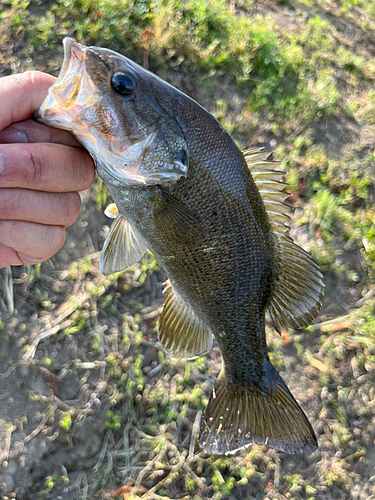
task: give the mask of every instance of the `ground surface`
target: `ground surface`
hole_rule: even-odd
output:
[[[200,66],[196,58],[209,59],[216,48],[198,46],[199,32],[186,50],[188,36],[175,28],[177,43],[163,23],[163,12],[147,17],[149,2],[109,2],[96,0],[90,10],[87,2],[5,2],[0,8],[0,76],[34,67],[56,74],[61,61],[60,40],[64,34],[79,36],[80,41],[119,48],[119,39],[110,39],[104,24],[124,7],[129,38],[123,41],[127,53],[139,61],[151,62],[152,69],[211,109],[244,147],[256,143],[278,148],[276,155],[285,161],[293,193],[292,236],[317,259],[325,273],[326,297],[317,324],[304,332],[283,331],[279,338],[269,325],[268,336],[271,359],[305,411],[319,439],[319,450],[308,456],[291,456],[256,446],[228,458],[205,455],[196,442],[198,424],[220,366],[220,353],[216,346],[208,356],[188,363],[167,358],[157,340],[157,321],[163,303],[162,284],[166,277],[151,255],[121,275],[104,278],[98,271],[98,256],[110,223],[103,214],[105,192],[99,182],[83,195],[84,207],[79,219],[69,230],[66,245],[51,261],[38,266],[13,269],[16,313],[0,312],[0,499],[86,500],[90,498],[257,499],[375,499],[375,330],[372,258],[374,234],[373,229],[375,120],[374,77],[374,10],[369,2],[207,2],[211,5],[225,5],[228,17],[253,19],[259,34],[245,52],[262,48],[262,65],[277,45],[263,33],[274,31],[292,52],[283,54],[296,64],[294,69],[300,76],[310,63],[322,69],[320,75],[310,74],[305,94],[318,92],[317,119],[307,117],[314,99],[298,104],[299,94],[295,96],[296,115],[287,110],[288,95],[270,107],[246,100],[236,89],[241,83],[233,82],[225,72]],[[201,18],[204,4],[175,4],[175,12],[187,14],[191,31],[207,22],[208,14]],[[161,41],[145,48],[149,32]],[[75,27],[72,33],[66,27],[74,15]],[[189,61],[199,69],[189,73]],[[164,56],[160,48],[163,44],[170,49]],[[210,19],[212,33],[218,27]],[[267,84],[274,85],[272,73]]]

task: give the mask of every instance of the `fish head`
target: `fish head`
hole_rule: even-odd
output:
[[[182,130],[178,123],[177,110],[181,100],[180,93],[170,85],[124,56],[107,49],[96,47],[87,47],[70,38],[64,38],[64,61],[58,78],[50,89],[46,98],[36,115],[36,119],[48,125],[68,130],[78,139],[94,158],[100,176],[105,180],[116,184],[144,185],[161,184],[173,182],[183,176],[187,176],[188,166],[188,150]]]

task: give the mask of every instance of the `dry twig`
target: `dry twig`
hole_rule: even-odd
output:
[[[195,443],[197,434],[199,429],[202,413],[201,411],[198,411],[196,416],[195,419],[191,435],[191,439],[190,442],[188,459],[190,460],[193,457],[194,453]]]
[[[66,311],[56,318],[52,323],[51,327],[40,334],[34,339],[30,347],[23,357],[24,360],[33,359],[39,342],[55,334],[59,331],[61,322],[67,317],[73,313],[77,308],[89,298],[89,294],[85,293],[82,296],[75,300],[73,305],[69,307]]]

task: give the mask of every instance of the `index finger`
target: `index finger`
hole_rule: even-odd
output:
[[[54,82],[57,78],[39,71],[29,71],[24,73],[7,76],[0,79],[0,98],[1,102],[0,111],[0,131],[13,123],[25,120],[31,116],[40,106],[47,95],[48,89]]]

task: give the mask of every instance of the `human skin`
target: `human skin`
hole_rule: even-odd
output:
[[[64,244],[66,235],[65,228],[71,225],[80,214],[81,202],[78,192],[87,189],[94,182],[95,170],[91,157],[68,132],[51,128],[31,120],[32,114],[39,108],[55,78],[42,72],[32,71],[20,74],[0,78],[0,268],[11,265],[34,264],[45,261],[54,255]]]

